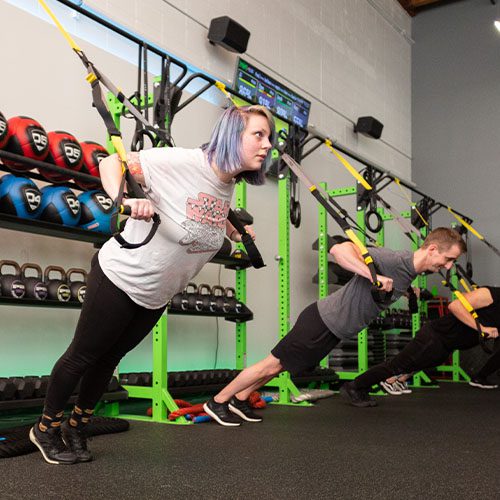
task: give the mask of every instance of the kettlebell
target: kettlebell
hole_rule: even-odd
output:
[[[39,265],[32,263],[24,263],[21,269],[22,280],[25,286],[25,298],[29,298],[39,300],[46,300],[48,295],[47,287],[43,280],[43,273],[41,268]],[[28,277],[26,272],[28,269],[32,269],[36,271],[36,276],[32,276]]]
[[[214,285],[211,290],[211,308],[213,307],[214,312],[223,312],[224,300],[224,288],[219,285]]]
[[[198,286],[198,297],[200,301],[202,306],[202,310],[206,312],[214,312],[211,305],[211,287],[207,284],[203,283]]]
[[[202,310],[202,306],[201,301],[198,301],[198,295],[197,291],[198,287],[195,283],[189,282],[186,287],[183,293],[186,295],[182,297],[181,303],[185,305],[187,299],[187,309],[182,310],[188,310],[194,312],[199,312]]]
[[[173,296],[169,302],[169,306],[168,306],[171,311],[177,311],[181,310],[181,307],[182,293],[178,293]]]
[[[49,266],[45,269],[44,276],[44,280],[47,286],[48,292],[48,300],[54,300],[64,302],[68,302],[71,297],[71,291],[67,283],[67,278],[64,269],[58,266]],[[50,272],[56,272],[60,274],[60,279],[50,279]]]
[[[183,311],[194,310],[194,293],[197,289],[197,285],[195,283],[189,282],[183,291],[180,295],[180,309]],[[191,297],[191,302],[189,301]]]
[[[21,279],[21,270],[18,263],[14,261],[8,260],[2,260],[0,263],[0,274],[1,276],[0,281],[1,295],[5,297],[11,297],[19,299],[23,298],[25,295],[25,286]],[[2,274],[2,269],[6,266],[10,266],[14,268],[15,272],[14,274]]]
[[[230,287],[226,287],[224,291],[225,300],[224,301],[224,311],[226,312],[241,313],[242,304],[236,298],[236,293],[234,288]]]
[[[71,295],[71,301],[82,303],[84,302],[86,290],[86,285],[87,275],[86,271],[80,268],[72,268],[67,270],[66,274],[67,276],[67,282],[70,289]],[[72,280],[71,276],[75,274],[81,275],[83,279],[82,281],[78,280]]]

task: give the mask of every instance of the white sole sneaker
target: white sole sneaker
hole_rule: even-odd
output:
[[[29,434],[29,438],[32,443],[40,450],[45,461],[50,464],[59,465],[71,465],[71,463],[60,462],[55,460],[49,459],[44,450],[36,438],[33,427],[30,430]]]
[[[218,423],[223,426],[236,427],[241,425],[241,423],[237,423],[225,422],[222,420],[210,409],[206,403],[203,406],[204,411],[213,419]]]
[[[382,382],[380,382],[380,386],[382,387],[384,391],[391,395],[395,395],[397,396],[402,395],[402,391],[400,390],[396,390],[391,386],[393,385],[388,383],[384,381]]]
[[[252,422],[254,423],[261,422],[264,420],[262,419],[251,419],[253,418],[247,416],[237,408],[229,403],[228,408],[229,406],[230,411],[238,416],[244,420],[248,422]]]
[[[471,381],[469,381],[469,385],[475,387],[488,390],[490,389],[494,389],[498,388],[498,385],[484,385],[480,383]]]

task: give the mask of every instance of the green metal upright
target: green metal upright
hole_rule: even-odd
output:
[[[319,203],[318,226],[318,298],[321,299],[327,297],[329,293],[328,272],[328,256],[329,252],[328,243],[328,226],[327,213],[324,207]],[[327,355],[320,363],[320,366],[325,367],[329,367],[329,360]],[[327,183],[320,183],[320,186],[326,193],[327,189]]]
[[[236,323],[236,359],[235,368],[239,370],[244,369],[246,365],[247,331],[246,321],[242,323]],[[247,288],[246,269],[236,271],[236,298],[243,303],[246,303]],[[246,203],[247,187],[245,182],[239,182],[236,187],[236,207],[242,208],[246,208]],[[240,243],[236,247],[243,250],[244,246]]]
[[[278,239],[279,302],[279,338],[280,340],[286,336],[290,328],[290,224],[289,220],[290,208],[290,178],[288,173],[285,175],[280,173],[278,183],[278,216],[279,220]],[[310,403],[305,402],[295,403],[291,403],[291,395],[299,396],[300,392],[291,379],[289,372],[286,371],[281,373],[278,377],[270,381],[267,385],[273,387],[277,387],[279,391],[279,397],[278,404],[289,404],[305,406],[310,406]]]

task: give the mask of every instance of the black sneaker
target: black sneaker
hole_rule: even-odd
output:
[[[212,417],[215,421],[224,426],[241,426],[241,419],[229,410],[229,406],[228,403],[217,403],[212,397],[203,407],[206,413]]]
[[[231,412],[237,415],[246,421],[251,422],[260,422],[264,419],[255,413],[252,408],[248,400],[241,401],[235,396],[233,396],[228,403],[228,407]]]
[[[77,458],[75,454],[67,448],[62,439],[60,427],[53,428],[49,427],[46,432],[39,431],[38,422],[30,429],[29,437],[31,442],[36,445],[41,452],[45,461],[50,464],[54,464],[69,465],[77,462]]]
[[[369,407],[378,406],[375,400],[369,396],[368,390],[359,390],[354,387],[354,382],[350,381],[343,384],[340,389],[340,393],[343,397],[349,401],[351,405],[358,407]]]
[[[93,456],[87,447],[87,438],[85,428],[80,429],[70,426],[68,419],[62,423],[61,429],[63,441],[76,457],[78,462],[89,462],[93,460]]]
[[[488,378],[482,377],[477,376],[475,377],[471,377],[471,380],[469,381],[469,385],[483,389],[494,389],[498,388],[498,385],[490,382],[486,379]]]

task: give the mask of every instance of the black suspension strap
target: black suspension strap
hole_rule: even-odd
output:
[[[112,227],[115,232],[114,236],[122,247],[129,249],[137,248],[146,244],[150,241],[156,232],[160,223],[160,216],[156,213],[152,217],[153,222],[150,232],[143,242],[137,243],[130,243],[124,240],[119,233],[118,214],[130,215],[130,207],[122,205],[124,189],[126,184],[131,196],[137,198],[147,198],[143,190],[130,173],[127,163],[126,153],[120,132],[113,121],[102,92],[101,84],[109,90],[120,102],[126,106],[132,115],[149,127],[151,127],[136,108],[110,80],[98,70],[64,28],[48,6],[44,0],[38,0],[41,5],[54,22],[73,50],[78,56],[87,70],[86,80],[91,86],[93,103],[103,120],[112,143],[120,159],[122,171],[122,179],[118,195],[114,202],[116,210],[112,218]]]
[[[230,209],[227,218],[229,221],[240,234],[247,253],[253,267],[257,269],[265,267],[265,264],[260,253],[251,236],[246,230],[236,214],[232,209]]]
[[[281,156],[283,160],[305,186],[306,185],[310,192],[342,229],[346,235],[356,246],[360,251],[364,262],[367,266],[370,272],[372,287],[372,296],[377,303],[386,304],[392,302],[392,292],[386,292],[382,290],[382,283],[378,280],[376,268],[373,259],[365,246],[357,236],[345,217],[339,212],[335,203],[331,203],[332,199],[312,182],[308,178],[295,160],[285,153]]]

